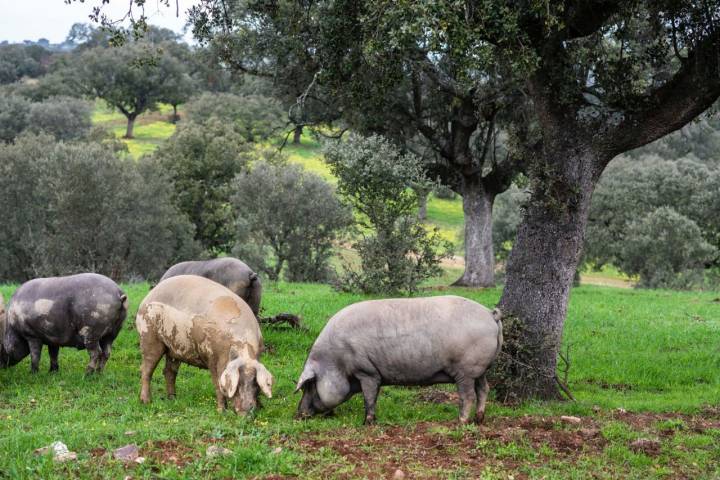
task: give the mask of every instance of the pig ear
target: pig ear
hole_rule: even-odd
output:
[[[226,397],[231,398],[234,396],[237,391],[240,378],[240,374],[239,370],[244,362],[241,358],[236,358],[228,363],[219,380],[219,384],[221,391]]]
[[[275,381],[273,375],[268,371],[266,367],[259,362],[255,362],[256,374],[256,379],[259,387],[264,395],[269,398],[272,398],[272,387]]]
[[[309,381],[315,378],[317,374],[313,371],[312,366],[306,365],[297,383],[294,393],[296,393]]]

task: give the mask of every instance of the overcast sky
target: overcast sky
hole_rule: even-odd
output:
[[[40,38],[47,38],[52,43],[59,43],[64,40],[71,26],[75,23],[90,23],[88,16],[91,12],[93,6],[101,4],[101,0],[87,0],[83,3],[75,2],[69,5],[65,4],[63,0],[0,0],[0,41],[19,42],[26,40],[36,41]],[[158,0],[147,0],[145,11],[150,23],[174,30],[179,33],[182,31],[186,18],[185,11],[195,2],[192,0],[180,0],[180,18],[175,17],[175,1],[170,1],[172,7],[168,8],[159,4]],[[122,17],[127,10],[128,0],[111,0],[110,4],[105,6],[105,10],[117,18]],[[191,39],[189,33],[186,38]]]

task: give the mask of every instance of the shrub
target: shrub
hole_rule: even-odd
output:
[[[212,93],[206,92],[188,103],[185,108],[190,119],[197,123],[205,123],[210,119],[215,118],[232,125],[235,129],[246,141],[253,142],[265,140],[277,132],[286,124],[287,116],[279,101],[262,95],[236,95],[229,93]]]
[[[717,257],[718,251],[703,239],[702,232],[696,223],[668,207],[660,207],[643,218],[633,221],[629,226],[623,245],[621,259],[618,265],[622,270],[632,275],[640,275],[640,286],[651,288],[663,287],[676,288],[690,288],[701,285],[703,281],[705,265]]]
[[[0,146],[0,203],[5,207],[4,223],[0,229],[0,281],[23,281],[36,276],[64,275],[84,271],[93,271],[119,279],[156,277],[173,262],[196,253],[192,238],[192,226],[173,204],[171,183],[157,165],[145,160],[138,163],[118,158],[112,150],[95,143],[58,144],[49,136],[24,134],[12,145]]]
[[[351,135],[347,142],[338,142],[326,148],[325,155],[333,173],[338,179],[338,192],[355,209],[363,237],[354,245],[360,256],[361,270],[356,270],[348,265],[347,272],[339,281],[342,288],[367,292],[383,292],[414,291],[423,280],[441,274],[440,260],[451,255],[451,244],[442,239],[437,229],[429,231],[420,222],[415,213],[417,203],[416,186],[430,184],[424,173],[422,163],[415,155],[402,153],[387,140],[379,136],[363,137]]]
[[[668,221],[691,221],[693,230],[700,230],[701,238],[716,248],[720,248],[720,222],[717,215],[717,209],[720,204],[720,169],[690,158],[668,161],[653,155],[637,158],[621,158],[613,162],[605,172],[593,196],[585,244],[585,259],[596,267],[611,263],[630,275],[639,271],[639,258],[625,258],[630,252],[627,243],[630,238],[631,224],[636,229],[648,219],[651,214],[659,228],[658,208],[670,208],[684,219],[680,220],[663,210],[663,218]],[[668,272],[679,272],[671,256],[653,258],[643,269],[641,284],[670,287],[678,283]],[[658,268],[658,275],[652,274],[650,268]],[[668,279],[669,284],[662,284],[661,279]],[[681,244],[668,245],[671,250]],[[666,241],[671,241],[673,236],[668,236]],[[652,248],[661,248],[657,244]],[[632,252],[638,255],[643,252]]]
[[[237,174],[241,172],[252,154],[250,146],[246,145],[242,137],[231,126],[215,118],[203,124],[191,123],[181,125],[165,144],[156,150],[153,156],[171,176],[175,191],[175,202],[195,226],[196,240],[207,250],[214,254],[226,252],[231,248],[234,242],[234,216],[230,205],[231,183]]]
[[[327,281],[331,274],[329,263],[333,242],[351,222],[350,210],[341,205],[330,185],[317,175],[305,172],[301,166],[259,161],[252,165],[251,170],[241,174],[235,179],[233,201],[237,218],[238,238],[234,253],[265,273],[272,279],[278,279],[283,271],[286,279],[290,281]]]
[[[0,142],[11,142],[24,130],[28,127],[28,116],[31,105],[29,101],[19,96],[10,94],[12,95],[0,95]]]
[[[70,97],[52,97],[39,103],[32,103],[28,115],[28,130],[35,132],[43,131],[52,135],[59,140],[68,140],[81,138],[89,132],[92,126],[91,119],[92,108],[88,101]]]

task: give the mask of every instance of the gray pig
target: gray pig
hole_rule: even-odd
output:
[[[362,392],[365,404],[365,424],[374,423],[376,398],[382,385],[428,385],[442,383],[457,383],[460,400],[460,423],[468,423],[473,404],[477,399],[476,422],[482,422],[488,390],[485,373],[498,354],[502,344],[502,325],[499,310],[491,311],[476,302],[457,296],[440,296],[423,298],[377,300],[360,302],[346,307],[331,318],[313,345],[295,390],[304,390],[297,412],[299,418],[328,412],[358,392]]]
[[[243,414],[256,406],[258,387],[268,397],[273,396],[271,391],[274,380],[270,372],[257,360],[263,348],[263,340],[256,317],[243,300],[227,288],[211,280],[193,275],[181,275],[161,281],[143,301],[138,311],[136,324],[140,337],[140,345],[142,354],[140,399],[144,404],[151,401],[150,383],[154,371],[161,358],[165,356],[164,374],[168,396],[174,398],[176,377],[181,362],[209,370],[215,387],[218,411],[226,408],[228,399],[233,399],[236,413]]]
[[[162,277],[160,281],[179,275],[195,275],[207,278],[227,287],[246,302],[257,318],[259,313],[262,291],[262,286],[257,274],[243,262],[235,258],[229,257],[224,257],[205,261],[188,261],[179,263],[171,267]]]
[[[5,367],[15,365],[30,354],[32,372],[38,372],[42,346],[47,344],[50,357],[50,371],[58,371],[59,347],[66,346],[89,350],[90,361],[86,370],[88,374],[102,371],[110,355],[112,344],[120,330],[128,309],[127,297],[114,281],[100,274],[84,273],[65,277],[40,278],[28,281],[19,287],[9,302],[5,318],[4,332],[0,349],[0,366]]]

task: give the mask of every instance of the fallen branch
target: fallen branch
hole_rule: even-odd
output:
[[[281,313],[271,317],[259,317],[259,323],[267,325],[273,325],[286,324],[295,329],[307,330],[301,323],[301,318],[296,315],[288,313]]]

